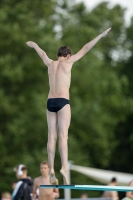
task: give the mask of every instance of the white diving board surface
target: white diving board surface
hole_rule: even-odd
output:
[[[133,187],[129,186],[108,186],[100,185],[102,186],[96,185],[40,185],[40,188],[52,188],[65,189],[69,189],[84,190],[93,190],[97,191],[95,190],[102,191],[124,191],[122,192],[127,191],[133,192]]]

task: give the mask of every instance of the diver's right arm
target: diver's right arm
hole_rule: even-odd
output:
[[[52,60],[47,56],[46,52],[41,49],[35,42],[29,41],[25,43],[30,47],[35,49],[38,54],[44,62],[46,66],[49,66],[53,60]]]

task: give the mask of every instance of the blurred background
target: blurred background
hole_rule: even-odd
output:
[[[1,0],[0,3],[0,194],[4,191],[8,191],[12,192],[12,184],[16,179],[13,169],[14,166],[21,163],[26,164],[29,170],[29,174],[33,179],[40,175],[39,168],[40,162],[47,159],[47,153],[46,149],[47,139],[46,104],[49,88],[47,70],[42,61],[33,49],[27,47],[26,42],[30,40],[36,42],[48,55],[52,59],[56,59],[57,48],[62,45],[66,45],[70,47],[74,55],[83,45],[93,39],[109,27],[113,28],[106,38],[101,39],[94,48],[73,66],[70,94],[71,107],[72,111],[72,119],[69,131],[69,160],[73,161],[75,165],[80,165],[95,168],[129,173],[133,173],[132,161],[133,155],[133,86],[132,82],[133,78],[133,14],[130,9],[133,3],[129,0],[126,1],[126,5],[116,1],[94,1],[48,0],[26,0],[20,1],[12,0]],[[99,183],[72,170],[71,175],[71,184],[98,184]],[[57,149],[55,161],[55,166],[57,177],[61,183],[62,180],[58,172],[60,168],[60,157]],[[72,198],[81,196],[82,191],[72,191]],[[100,195],[100,193],[91,191],[91,197],[95,197]],[[61,198],[63,198],[63,193],[61,190]],[[128,7],[128,2],[132,3]]]

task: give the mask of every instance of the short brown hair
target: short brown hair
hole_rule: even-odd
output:
[[[39,164],[42,165],[43,164],[44,165],[48,165],[49,166],[47,161],[43,161]]]
[[[68,53],[69,54],[71,55],[71,51],[69,47],[67,46],[62,46],[60,47],[59,47],[57,55],[59,57],[67,57]]]

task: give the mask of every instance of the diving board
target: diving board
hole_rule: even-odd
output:
[[[97,191],[95,190],[102,191],[128,191],[133,192],[133,187],[129,186],[108,186],[100,185],[102,186],[96,185],[40,185],[40,188],[52,188],[65,189],[69,189],[84,190],[93,190]]]

